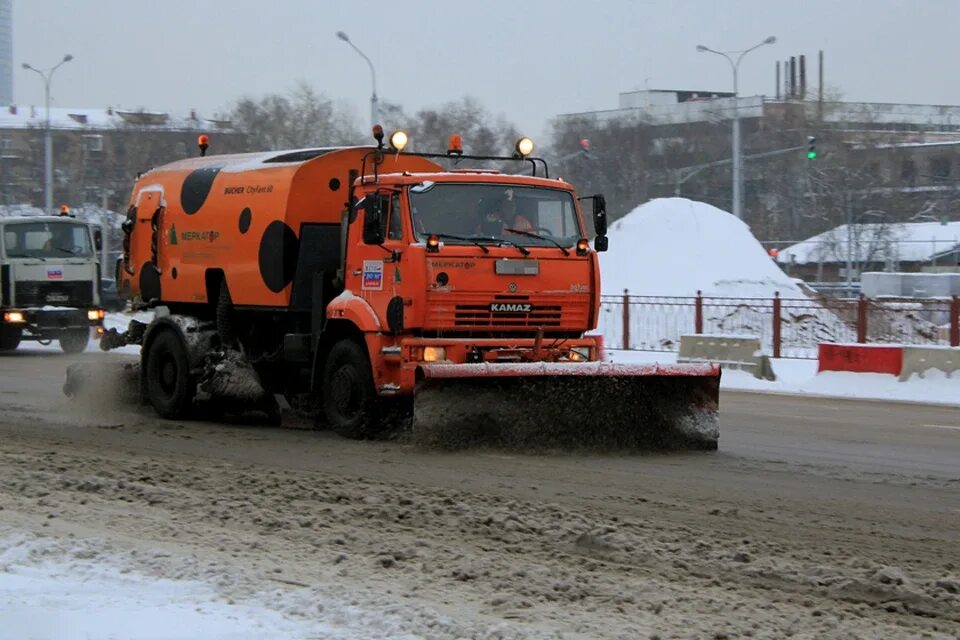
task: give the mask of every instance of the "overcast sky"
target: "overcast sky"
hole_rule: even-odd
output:
[[[53,81],[53,104],[67,107],[118,107],[184,111],[197,107],[203,116],[227,109],[237,97],[287,91],[305,80],[327,96],[355,108],[357,125],[368,125],[371,78],[366,62],[334,34],[341,29],[374,61],[379,97],[402,104],[409,112],[472,95],[494,114],[501,114],[530,134],[544,136],[547,121],[559,113],[616,108],[619,92],[648,88],[731,90],[733,76],[726,62],[717,56],[695,52],[697,43],[721,50],[744,49],[773,34],[779,42],[750,53],[740,68],[741,94],[774,94],[774,60],[807,54],[810,84],[816,84],[816,51],[825,51],[826,86],[838,88],[847,100],[960,105],[956,66],[960,56],[960,0],[509,0],[470,2],[415,0],[376,2],[369,0],[14,0],[14,97],[19,104],[44,104],[41,78],[20,68],[22,62],[48,68],[70,52],[75,59],[57,71]]]

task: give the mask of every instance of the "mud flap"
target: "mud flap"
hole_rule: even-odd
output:
[[[690,449],[713,450],[718,447],[719,423],[718,411],[720,367],[708,364],[654,365],[616,365],[608,363],[564,363],[484,364],[425,365],[415,393],[412,439],[418,444],[451,449],[481,445],[518,450],[572,450],[627,451],[655,449]]]

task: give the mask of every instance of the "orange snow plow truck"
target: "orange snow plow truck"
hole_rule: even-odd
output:
[[[459,136],[452,136],[450,151],[436,154],[406,152],[406,135],[399,131],[385,144],[381,128],[374,128],[377,145],[230,155],[206,155],[206,137],[201,137],[201,157],[171,163],[143,174],[134,186],[126,222],[123,254],[117,266],[118,289],[139,309],[154,309],[152,322],[132,322],[126,332],[109,331],[100,342],[104,350],[127,344],[141,345],[140,392],[162,417],[181,418],[206,399],[233,410],[247,403],[276,417],[278,394],[345,437],[369,437],[402,424],[414,440],[450,447],[478,442],[507,447],[628,449],[650,447],[717,448],[719,367],[712,365],[623,365],[604,361],[602,339],[587,334],[598,326],[600,279],[596,252],[607,249],[605,205],[602,196],[578,197],[569,183],[549,177],[546,162],[531,156],[532,142],[522,137],[512,155],[493,157],[464,155]],[[596,237],[591,247],[579,202],[591,203]],[[477,166],[519,166],[520,174],[461,168],[468,161]]]

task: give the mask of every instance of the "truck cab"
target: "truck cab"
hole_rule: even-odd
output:
[[[346,242],[342,293],[326,307],[328,323],[347,320],[362,330],[373,367],[374,384],[379,394],[411,394],[418,378],[432,364],[502,363],[539,361],[580,362],[601,360],[603,350],[596,337],[584,335],[596,327],[599,308],[599,266],[580,212],[579,201],[572,187],[561,180],[474,170],[380,175],[374,184],[360,178],[355,186],[357,197]],[[603,218],[602,202],[594,213]]]
[[[105,312],[100,305],[99,283],[100,267],[97,254],[101,241],[100,231],[69,216],[35,216],[0,219],[0,351],[15,350],[22,340],[33,340],[45,344],[57,339],[64,353],[77,353],[87,346],[92,328],[102,327]]]

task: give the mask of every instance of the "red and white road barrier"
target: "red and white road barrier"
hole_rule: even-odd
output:
[[[892,374],[899,377],[900,381],[906,381],[914,375],[923,378],[927,371],[938,370],[951,377],[953,373],[960,370],[960,348],[944,346],[917,346],[862,344],[844,344],[823,343],[819,344],[819,361],[818,372],[831,371]]]

